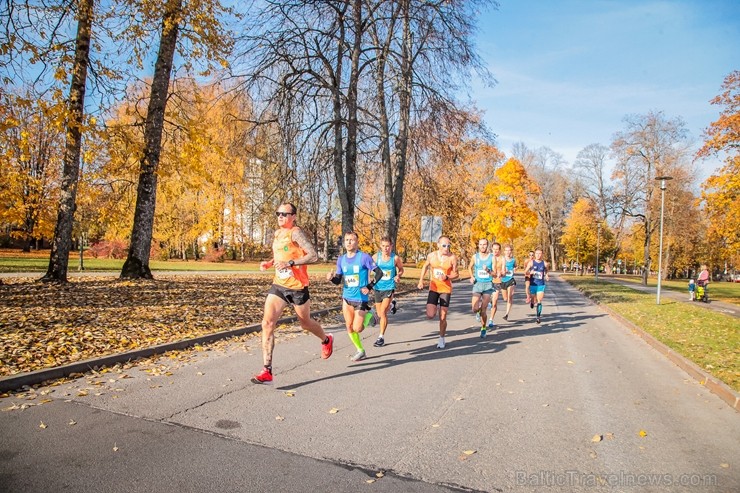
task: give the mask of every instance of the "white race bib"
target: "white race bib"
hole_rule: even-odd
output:
[[[505,273],[505,277],[512,277],[513,275],[513,271],[511,270],[507,270]]]
[[[539,271],[534,271],[533,273],[533,277],[536,279],[543,279],[543,272]]]
[[[391,280],[391,276],[392,272],[391,270],[384,270],[383,273],[383,278],[382,276],[381,280]]]
[[[287,268],[283,269],[276,269],[277,277],[280,279],[286,279],[292,277],[293,277],[293,272],[291,268]]]
[[[443,269],[435,268],[433,272],[433,274],[435,278],[440,280],[444,279],[445,275],[445,273]]]
[[[490,273],[488,270],[484,269],[479,269],[477,272],[477,277],[480,279],[490,279],[491,277]]]
[[[344,278],[345,286],[350,288],[354,288],[359,287],[360,282],[359,278],[359,274],[353,274],[349,275],[345,275]]]

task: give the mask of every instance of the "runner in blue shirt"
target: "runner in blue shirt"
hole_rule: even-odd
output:
[[[473,286],[472,291],[471,309],[476,315],[476,320],[480,321],[481,325],[480,332],[480,337],[485,339],[487,331],[487,309],[492,295],[494,291],[493,278],[493,255],[488,251],[489,243],[485,237],[478,240],[478,250],[471,260],[468,267],[470,274],[470,281]]]
[[[542,310],[542,301],[544,297],[546,283],[549,279],[547,262],[543,260],[543,251],[541,247],[535,248],[535,256],[533,261],[528,264],[528,272],[530,275],[530,307],[534,308],[535,298],[537,302],[536,323],[539,324]]]
[[[365,314],[370,311],[369,300],[369,294],[378,280],[383,276],[382,270],[376,266],[371,256],[358,250],[358,235],[352,231],[344,234],[344,245],[346,253],[337,259],[336,271],[327,272],[327,279],[336,285],[343,283],[342,299],[343,298],[342,308],[348,335],[357,351],[351,358],[352,361],[358,361],[366,358],[366,354],[359,334],[363,331]],[[374,275],[374,280],[370,280],[371,271]]]
[[[516,267],[516,259],[513,257],[511,244],[504,247],[504,272],[501,278],[501,291],[503,299],[506,301],[506,312],[503,319],[507,321],[513,304],[513,297],[516,284],[514,277],[514,271]]]
[[[385,344],[385,335],[388,324],[388,319],[387,315],[392,303],[396,304],[393,298],[396,287],[396,283],[399,282],[404,270],[401,260],[392,250],[392,243],[389,237],[383,237],[380,242],[380,251],[375,256],[375,263],[382,270],[383,274],[382,278],[375,284],[374,293],[375,309],[380,322],[380,333],[373,346],[380,347]]]

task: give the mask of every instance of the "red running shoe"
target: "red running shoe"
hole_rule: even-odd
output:
[[[251,378],[251,381],[256,384],[273,384],[273,376],[270,370],[263,367],[262,371],[257,375]]]
[[[333,351],[333,335],[330,334],[327,336],[329,340],[326,344],[322,343],[321,352],[321,358],[323,359],[327,359],[332,355]]]

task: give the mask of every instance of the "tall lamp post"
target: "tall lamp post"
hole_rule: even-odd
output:
[[[655,178],[656,181],[660,181],[661,195],[661,209],[660,220],[659,253],[658,274],[657,287],[656,304],[660,305],[660,304],[662,273],[662,261],[663,239],[664,206],[664,199],[666,187],[666,181],[671,180],[672,176],[660,176]]]

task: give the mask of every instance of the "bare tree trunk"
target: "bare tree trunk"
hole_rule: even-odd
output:
[[[86,81],[89,62],[90,42],[94,10],[94,0],[80,0],[78,6],[78,27],[76,39],[75,57],[73,66],[68,105],[68,115],[66,125],[66,141],[63,162],[61,193],[48,269],[41,282],[67,282],[68,263],[71,246],[79,174]]]
[[[134,220],[128,257],[122,268],[121,278],[136,279],[142,278],[149,279],[153,278],[149,266],[149,262],[156,202],[157,172],[160,160],[164,119],[172,67],[179,27],[178,23],[182,8],[182,0],[168,0],[162,25],[162,32],[152,85],[144,133],[145,146],[140,165],[140,172]]]

